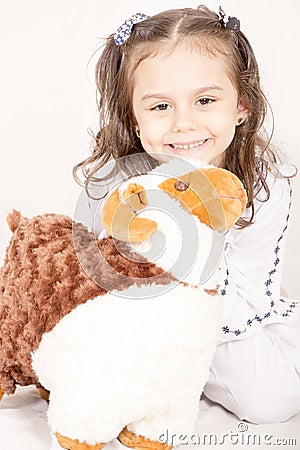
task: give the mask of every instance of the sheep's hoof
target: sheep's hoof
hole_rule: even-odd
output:
[[[49,398],[50,392],[44,388],[40,386],[40,387],[37,388],[39,394],[41,398],[47,401],[48,402],[49,402]]]
[[[69,450],[101,450],[104,446],[106,444],[102,443],[94,445],[90,445],[84,442],[80,442],[77,440],[73,440],[64,436],[60,435],[59,433],[55,433],[56,436],[59,444],[62,448]]]
[[[121,432],[118,437],[119,441],[124,445],[128,447],[133,448],[137,450],[143,450],[147,449],[156,450],[168,450],[172,449],[172,446],[169,446],[158,441],[152,441],[143,437],[144,436],[138,436],[131,432],[125,427]]]
[[[2,390],[0,386],[0,400],[1,400],[4,394],[3,390]]]

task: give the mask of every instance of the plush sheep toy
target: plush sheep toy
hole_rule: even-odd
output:
[[[0,379],[1,393],[12,394],[16,386],[34,384],[50,391],[48,418],[51,428],[62,448],[73,450],[97,450],[117,436],[124,445],[135,448],[169,449],[171,442],[161,442],[161,436],[167,432],[176,446],[176,436],[193,432],[200,396],[208,376],[218,337],[218,287],[211,270],[201,285],[199,279],[207,264],[215,234],[220,234],[235,223],[246,206],[246,194],[240,181],[228,171],[211,167],[163,178],[155,171],[128,180],[115,189],[103,204],[103,224],[108,235],[98,240],[85,226],[59,214],[46,214],[27,219],[14,210],[7,219],[13,234],[1,272],[0,287]]]

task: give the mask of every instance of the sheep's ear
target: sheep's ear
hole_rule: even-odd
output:
[[[247,203],[247,196],[246,191],[240,179],[230,171],[220,168],[209,168],[201,170],[212,187],[214,192],[211,198],[204,204],[209,218],[209,225],[213,228],[219,231],[224,231],[232,227],[238,220],[245,210]],[[219,217],[223,215],[221,222],[219,222]]]
[[[12,211],[12,212],[7,215],[6,220],[9,227],[12,232],[14,232],[17,228],[19,225],[20,221],[24,218],[19,211],[13,210]]]
[[[133,197],[136,193],[132,193],[125,198],[121,198],[117,188],[110,196],[104,205],[102,215],[103,226],[108,234],[115,238],[123,241],[135,243],[144,241],[150,238],[152,232],[157,230],[157,223],[149,219],[137,217],[135,215],[137,199]],[[141,197],[144,202],[144,196]]]
[[[246,206],[247,200],[246,192],[240,180],[233,174],[225,169],[212,168],[196,170],[175,179],[167,179],[158,186],[172,196],[181,200],[182,207],[199,218],[201,222],[218,231],[222,232],[229,228],[236,222],[243,212]]]

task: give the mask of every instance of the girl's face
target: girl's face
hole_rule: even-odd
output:
[[[146,152],[157,155],[157,159],[161,159],[158,154],[167,154],[185,159],[191,158],[222,167],[224,153],[232,141],[239,118],[246,118],[247,110],[238,99],[237,91],[227,75],[225,64],[222,59],[203,55],[199,51],[190,49],[183,45],[178,45],[171,54],[165,55],[161,54],[147,58],[141,62],[134,73],[133,108],[142,145]]]

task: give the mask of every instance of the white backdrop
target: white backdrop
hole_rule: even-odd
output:
[[[143,12],[150,15],[165,9],[198,5],[200,1],[161,0],[153,1],[140,0],[105,2],[101,0],[34,0],[5,2],[1,0],[1,15],[0,40],[1,44],[0,129],[0,262],[11,235],[4,220],[8,212],[14,208],[29,216],[46,212],[57,212],[72,215],[81,188],[72,179],[72,166],[87,156],[90,146],[89,128],[96,130],[98,120],[93,76],[94,68],[99,52],[91,59],[92,54],[101,46],[101,38],[115,31],[122,22],[134,12]],[[250,39],[260,65],[263,86],[275,113],[275,143],[280,143],[293,162],[300,167],[300,158],[298,150],[299,86],[299,36],[298,31],[300,12],[300,0],[271,1],[251,0],[244,2],[237,0],[223,0],[222,6],[226,13],[241,18],[241,28]],[[284,284],[290,296],[300,296],[300,290],[297,280],[300,262],[299,242],[300,208],[300,185],[298,177],[295,181],[294,201],[288,239],[288,245],[284,276]],[[206,5],[217,10],[219,1],[207,0]]]

